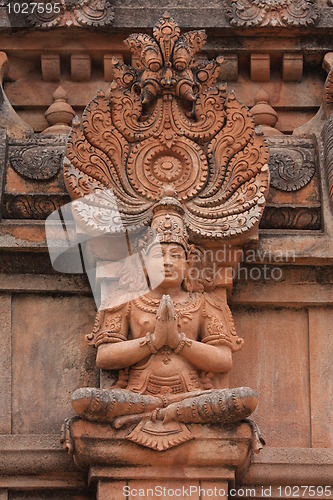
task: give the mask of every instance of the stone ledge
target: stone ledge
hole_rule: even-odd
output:
[[[242,481],[243,484],[284,485],[332,485],[333,471],[333,449],[329,448],[271,448],[267,447],[262,450],[260,454],[254,457],[251,467]]]
[[[281,260],[274,260],[276,256],[281,259],[281,253],[295,256],[294,264],[325,265],[330,265],[333,261],[333,238],[327,234],[317,231],[304,231],[300,230],[294,231],[264,229],[259,231],[259,244],[256,250],[257,258],[253,263],[282,262]],[[3,220],[0,224],[0,250],[13,251],[20,251],[47,252],[47,244],[45,234],[45,221]]]
[[[0,488],[11,488],[20,489],[33,488],[40,489],[61,488],[80,488],[84,487],[86,475],[80,472],[66,452],[61,447],[58,435],[48,434],[44,435],[0,435]],[[242,481],[242,485],[291,485],[295,484],[304,485],[331,485],[333,474],[333,448],[275,448],[265,447],[259,454],[254,456],[252,464],[248,472]],[[215,479],[219,478],[218,468],[211,466],[206,469],[211,474],[215,474]],[[193,478],[198,472],[197,468],[187,466],[186,470]],[[133,477],[138,473],[135,467],[127,467]],[[163,478],[168,478],[169,470],[165,467]],[[90,475],[102,471],[97,469],[91,471]],[[141,478],[146,473],[140,470]],[[175,452],[179,455],[179,449],[175,448]],[[114,466],[114,474],[119,474]],[[177,468],[173,477],[177,477]]]
[[[70,458],[62,448],[60,443],[60,439],[58,435],[48,434],[46,435],[26,435],[22,436],[14,435],[0,435],[0,488],[6,488],[25,489],[29,488],[48,489],[52,488],[71,489],[83,488],[85,484],[85,474],[79,471]]]

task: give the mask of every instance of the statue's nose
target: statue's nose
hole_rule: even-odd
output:
[[[165,256],[164,258],[164,262],[165,266],[170,267],[174,266],[173,265],[173,262],[171,258],[169,257],[171,256]]]

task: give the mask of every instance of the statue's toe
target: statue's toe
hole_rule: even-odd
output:
[[[239,402],[243,407],[247,415],[248,415],[252,414],[255,410],[257,406],[258,402],[258,398],[257,394],[253,389],[246,387],[240,387],[242,388],[234,389],[233,392],[236,396]]]
[[[246,410],[251,414],[255,411],[256,408],[258,403],[258,399],[256,395],[251,395],[253,396],[248,395],[250,396],[245,396],[243,400],[242,399],[242,403]]]
[[[94,399],[92,391],[90,388],[80,388],[82,389],[78,389],[73,393],[72,398],[72,406],[77,414],[80,415],[84,415],[91,405]]]

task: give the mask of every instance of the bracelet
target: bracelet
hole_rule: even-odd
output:
[[[152,338],[152,335],[149,331],[146,335],[144,340],[140,342],[140,347],[145,347],[143,346],[147,345],[152,354],[156,354],[158,351],[158,349],[154,346]]]
[[[185,346],[186,345],[190,346],[192,343],[192,341],[188,340],[186,337],[185,333],[182,333],[180,334],[181,338],[178,344],[174,350],[174,353],[177,354],[181,352]]]

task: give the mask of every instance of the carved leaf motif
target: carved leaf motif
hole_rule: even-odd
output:
[[[106,154],[111,161],[115,168],[118,176],[121,180],[123,186],[126,186],[127,181],[123,173],[123,165],[125,165],[129,151],[129,146],[126,140],[111,123],[111,110],[103,92],[99,92],[96,98],[91,101],[85,109],[82,118],[82,123],[85,135],[91,144]]]
[[[138,141],[142,140],[157,134],[161,127],[163,119],[163,108],[161,100],[158,100],[150,116],[143,120],[142,119],[142,107],[140,97],[136,94],[128,90],[122,90],[119,88],[113,88],[110,98],[111,106],[112,121],[115,126],[129,142]]]
[[[67,189],[73,200],[86,196],[83,200],[76,203],[74,207],[74,213],[78,222],[82,221],[87,229],[98,234],[109,232],[111,226],[116,231],[122,231],[124,226],[118,222],[119,214],[124,215],[125,225],[134,229],[146,226],[151,216],[149,211],[150,205],[139,197],[135,191],[129,186],[125,173],[121,169],[123,165],[119,167],[119,173],[107,155],[101,150],[93,146],[85,136],[80,124],[76,122],[73,126],[67,145],[66,153],[67,157],[64,162],[64,176]]]
[[[325,163],[329,186],[329,190],[332,202],[333,202],[333,117],[331,116],[326,122],[323,128],[322,133],[322,137],[324,142],[325,154]]]
[[[261,220],[260,227],[266,229],[283,229],[306,230],[316,230],[321,229],[321,207],[287,206],[280,206],[282,205],[274,206],[270,205],[266,207]]]
[[[146,34],[131,34],[124,42],[129,48],[135,57],[135,64],[137,69],[142,70],[145,68],[149,69],[151,64],[157,64],[160,68],[162,65],[162,58],[159,46],[158,45],[153,38]]]
[[[311,154],[307,150],[303,151],[290,149],[285,152],[281,151],[277,155],[276,153],[271,155],[269,165],[271,173],[271,185],[277,189],[284,191],[297,191],[309,183],[315,173],[314,160]]]
[[[293,0],[288,4],[287,4],[285,9],[282,10],[281,14],[281,18],[284,24],[290,26],[308,26],[316,24],[316,23],[319,18],[319,14],[316,6],[312,0]]]
[[[117,173],[106,155],[91,145],[84,135],[81,127],[79,123],[75,123],[69,137],[66,150],[66,157],[70,160],[71,164],[84,174],[96,180],[107,189],[112,187],[112,179],[117,179]]]
[[[223,61],[223,57],[217,57],[216,60],[210,61],[205,61],[195,67],[194,70],[196,77],[201,86],[201,92],[214,86],[218,78]]]
[[[67,195],[20,195],[6,194],[4,197],[4,208],[3,217],[6,219],[28,219],[45,220],[52,212],[61,208],[61,206],[68,202],[69,200]]]
[[[262,136],[255,136],[254,141],[232,158],[228,165],[228,174],[216,195],[209,199],[204,206],[198,206],[196,201],[187,204],[190,220],[194,217],[198,226],[201,217],[206,222],[201,223],[204,233],[207,229],[210,237],[230,236],[241,233],[259,221],[265,204],[265,197],[269,184],[269,177],[268,162],[269,156],[267,146]],[[233,217],[237,215],[237,220]]]
[[[183,35],[179,37],[178,41],[176,42],[174,51],[176,52],[178,48],[185,48],[189,53],[192,58],[204,45],[207,39],[206,33],[202,30],[198,31],[194,31],[188,32]]]
[[[206,187],[200,195],[200,199],[197,202],[199,206],[206,206],[207,199],[211,199],[220,189],[222,182],[226,182],[230,174],[230,170],[225,170],[231,158],[251,141],[254,133],[254,124],[253,119],[247,107],[242,104],[236,99],[232,92],[228,97],[226,108],[226,120],[224,126],[217,135],[213,138],[208,147],[208,157],[211,168],[212,175]]]
[[[219,86],[219,87],[211,88],[199,95],[195,107],[195,113],[196,119],[191,119],[186,116],[180,104],[175,99],[172,103],[172,119],[176,130],[182,130],[185,136],[200,142],[205,142],[209,140],[223,127],[225,116],[224,106],[226,95],[224,86]]]
[[[136,69],[130,67],[125,64],[120,62],[115,56],[112,60],[113,71],[114,75],[114,79],[111,85],[111,90],[115,90],[118,86],[124,88],[128,88],[130,89],[137,80],[138,76]]]
[[[74,9],[74,15],[77,25],[95,27],[111,25],[114,18],[114,10],[109,1],[110,0],[94,0],[85,2],[81,9]]]

